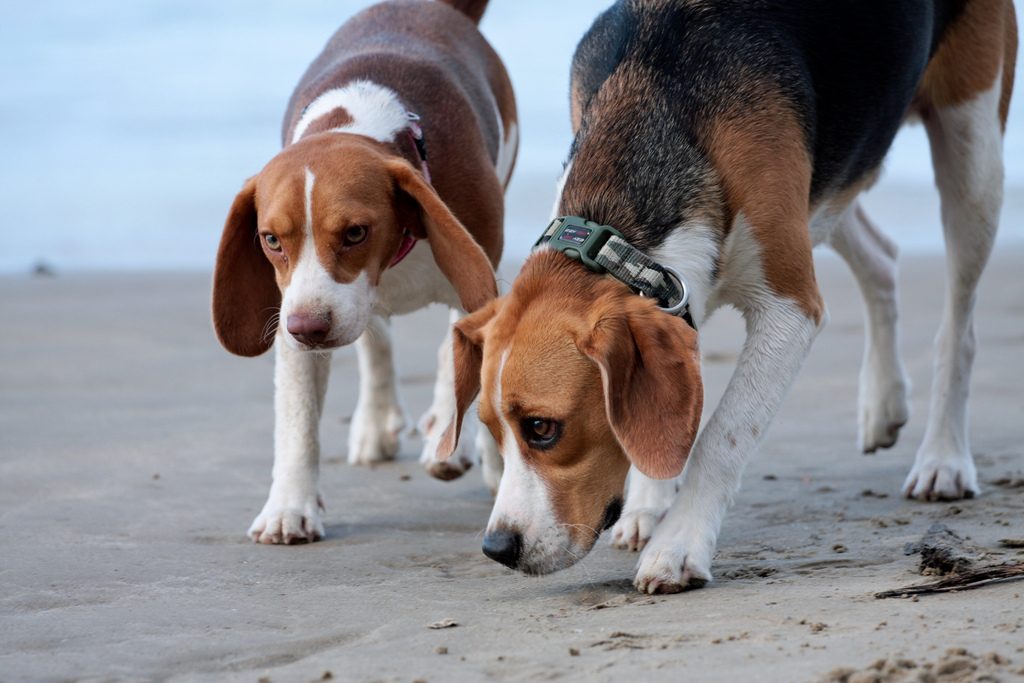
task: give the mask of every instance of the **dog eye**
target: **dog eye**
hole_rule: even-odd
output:
[[[272,251],[279,252],[282,248],[280,241],[276,236],[270,233],[264,233],[263,236],[264,241],[269,249]]]
[[[523,437],[531,446],[542,450],[553,447],[561,437],[562,429],[562,424],[555,420],[533,417],[522,418],[520,425]]]
[[[357,245],[363,242],[368,235],[369,229],[368,227],[360,225],[350,226],[344,233],[343,238],[343,245],[349,247]]]

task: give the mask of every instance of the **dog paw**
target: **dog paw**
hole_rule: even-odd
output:
[[[655,528],[665,514],[665,509],[655,509],[647,508],[624,512],[612,528],[609,544],[613,547],[634,552],[642,550],[647,544],[654,532]]]
[[[405,418],[400,408],[396,406],[381,408],[357,408],[352,420],[348,444],[348,461],[350,465],[372,465],[380,462],[392,460],[397,456],[400,445],[400,438],[405,426]]]
[[[317,495],[301,497],[276,496],[272,493],[260,514],[256,517],[248,531],[249,537],[255,542],[265,544],[295,544],[313,542],[323,538],[325,534],[322,518],[323,506],[321,498]]]
[[[948,501],[975,497],[980,491],[977,479],[977,472],[972,458],[968,455],[947,456],[926,454],[922,452],[918,456],[902,488],[902,492],[906,497],[923,501]]]
[[[860,398],[858,439],[861,450],[865,453],[873,453],[880,449],[889,448],[896,444],[901,429],[910,417],[910,406],[907,398],[909,382],[897,373],[898,380],[882,384],[869,381],[865,384]]]
[[[641,554],[634,585],[641,593],[652,594],[668,594],[701,587],[711,581],[710,565],[713,548],[699,542],[691,544],[674,540],[664,541],[655,537]]]
[[[472,461],[466,452],[462,441],[447,460],[441,460],[437,458],[438,439],[427,439],[419,461],[431,476],[442,481],[449,481],[459,478],[472,467]]]
[[[468,444],[472,443],[474,435],[469,424],[464,424],[461,436],[454,452],[445,460],[440,460],[437,456],[437,451],[443,431],[441,422],[435,420],[429,425],[424,425],[424,420],[421,420],[420,428],[424,435],[424,446],[419,460],[430,476],[443,481],[449,481],[459,478],[472,467],[471,448]]]

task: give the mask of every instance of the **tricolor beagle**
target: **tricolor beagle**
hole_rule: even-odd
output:
[[[898,353],[895,246],[868,220],[856,197],[874,181],[897,130],[908,119],[921,119],[929,135],[948,249],[949,283],[937,348],[928,430],[903,489],[908,497],[924,500],[969,498],[979,490],[967,434],[967,396],[974,345],[971,319],[976,286],[992,246],[1002,201],[1002,139],[1012,88],[1017,39],[1012,0],[621,0],[600,16],[577,48],[572,71],[571,114],[575,133],[551,226],[508,293],[455,325],[456,394],[462,411],[482,388],[479,414],[499,443],[505,469],[484,542],[485,554],[523,572],[544,573],[570,566],[590,550],[602,529],[613,525],[612,544],[642,552],[634,584],[643,592],[673,592],[707,582],[720,525],[751,454],[755,451],[828,315],[815,279],[812,246],[831,244],[852,268],[865,296],[868,328],[860,395],[860,441],[864,452],[892,446],[908,416],[908,380]],[[697,437],[703,405],[697,329],[715,308],[728,304],[740,309],[747,323],[747,339],[725,394]],[[458,418],[442,443],[442,456],[457,444]],[[695,326],[661,308],[687,309]]]
[[[269,544],[315,540],[323,536],[322,501],[318,491],[319,425],[332,349],[356,342],[360,372],[359,398],[350,429],[348,462],[366,464],[395,457],[405,416],[398,402],[387,319],[437,302],[450,306],[454,312],[475,310],[497,294],[493,271],[502,251],[503,193],[514,163],[518,139],[514,95],[502,62],[476,28],[487,0],[394,0],[376,5],[356,15],[340,28],[304,75],[289,102],[283,128],[283,150],[245,184],[230,209],[217,256],[213,287],[213,319],[218,338],[229,351],[246,357],[262,354],[276,341],[274,469],[268,501],[248,531],[253,540]],[[438,416],[453,411],[452,379],[442,371],[424,424],[428,470],[444,479],[461,474],[469,465],[465,455],[445,464],[435,461]],[[484,444],[485,474],[493,488],[501,474],[495,446]],[[446,370],[451,367],[450,335],[441,352]]]

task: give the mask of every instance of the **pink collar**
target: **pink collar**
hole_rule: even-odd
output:
[[[398,251],[388,267],[391,268],[399,264],[412,250],[419,239],[408,231],[403,234],[401,243]]]
[[[432,184],[431,176],[429,170],[423,131],[419,124],[420,117],[411,111],[406,113],[409,124],[405,131],[418,155],[421,171],[428,184]],[[406,258],[415,246],[419,238],[406,229],[402,237],[401,243],[398,251],[388,267],[393,268]]]

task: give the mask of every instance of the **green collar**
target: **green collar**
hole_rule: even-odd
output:
[[[600,274],[609,274],[624,283],[639,295],[656,299],[660,308],[667,313],[681,317],[696,330],[688,305],[689,292],[680,275],[673,269],[658,263],[631,245],[620,232],[611,226],[603,225],[575,216],[563,216],[554,219],[534,246],[534,250],[545,245],[584,265],[588,270]]]

